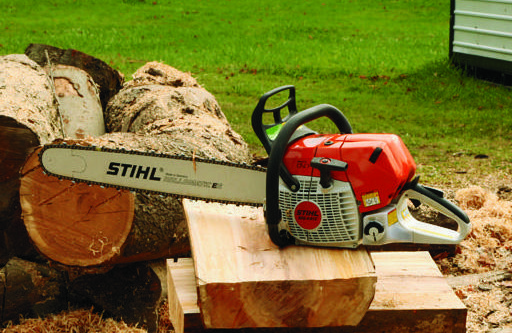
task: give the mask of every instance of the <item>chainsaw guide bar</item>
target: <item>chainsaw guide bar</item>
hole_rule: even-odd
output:
[[[266,168],[242,163],[238,163],[178,155],[101,147],[60,144],[48,144],[43,147],[39,154],[41,165],[46,174],[71,181],[101,186],[172,197],[240,205],[263,206],[265,194],[265,184]]]

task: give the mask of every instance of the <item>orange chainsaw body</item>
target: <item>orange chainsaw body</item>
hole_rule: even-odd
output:
[[[332,179],[351,183],[358,205],[359,212],[363,213],[375,210],[386,206],[399,195],[405,184],[412,180],[416,170],[416,165],[409,151],[399,136],[392,134],[336,134],[334,135],[311,135],[300,139],[292,143],[288,147],[283,160],[284,164],[292,175],[319,177],[321,171],[311,166],[310,161],[316,157],[327,158],[345,162],[349,165],[345,171],[333,171],[331,175]]]

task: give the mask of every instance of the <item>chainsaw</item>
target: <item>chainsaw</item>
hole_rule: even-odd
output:
[[[397,242],[433,244],[455,244],[464,239],[471,229],[469,218],[459,207],[443,197],[443,191],[419,184],[414,160],[400,137],[394,134],[354,134],[348,121],[339,109],[324,103],[298,113],[294,86],[283,86],[268,92],[261,97],[252,115],[252,127],[268,154],[267,167],[183,156],[98,147],[60,144],[45,145],[38,156],[46,174],[74,181],[171,196],[242,205],[263,206],[270,239],[277,245],[283,247],[291,244],[351,248],[361,245],[379,245]],[[457,228],[447,228],[418,220],[409,209],[423,205],[456,222]],[[319,134],[305,125],[320,118],[327,118],[338,128],[339,134]],[[286,101],[276,107],[267,108],[268,100],[275,95],[287,96]]]

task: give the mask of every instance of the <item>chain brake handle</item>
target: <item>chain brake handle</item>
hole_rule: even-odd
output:
[[[252,114],[251,120],[253,129],[255,133],[263,145],[268,155],[270,155],[274,142],[278,135],[282,127],[290,118],[298,113],[296,102],[295,86],[291,85],[286,85],[274,89],[264,94],[260,99]],[[283,92],[288,89],[289,93],[286,101],[280,105],[272,108],[266,108],[266,105],[269,99],[273,96]],[[295,136],[303,136],[317,133],[305,127],[302,127]],[[264,124],[264,114],[272,113],[274,123],[270,124]],[[287,114],[283,117],[281,111],[287,108]]]

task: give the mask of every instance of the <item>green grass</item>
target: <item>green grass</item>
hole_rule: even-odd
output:
[[[300,1],[236,0],[102,0],[0,1],[0,54],[22,53],[29,43],[44,43],[63,48],[74,48],[103,60],[129,77],[134,71],[148,61],[161,61],[194,75],[205,88],[214,94],[235,129],[240,132],[257,152],[260,146],[250,126],[250,115],[260,96],[265,92],[281,85],[292,84],[296,86],[299,110],[321,103],[331,104],[342,110],[350,121],[355,132],[392,132],[401,136],[420,165],[429,165],[434,169],[460,167],[471,159],[453,160],[452,155],[471,157],[480,154],[490,155],[489,172],[495,169],[512,172],[512,142],[511,89],[468,77],[450,65],[448,59],[449,19],[449,1],[347,0]],[[321,132],[336,130],[328,121],[323,120],[311,125]]]

